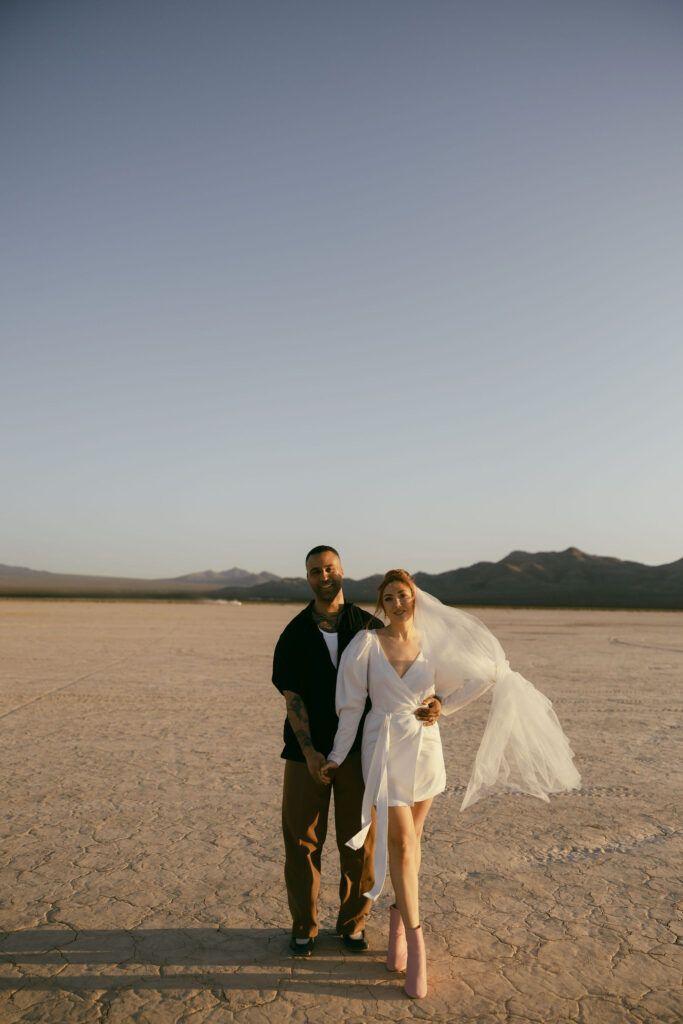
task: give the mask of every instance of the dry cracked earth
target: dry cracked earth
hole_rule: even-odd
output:
[[[429,956],[430,995],[420,1002],[406,999],[400,978],[384,970],[390,890],[379,898],[367,927],[372,950],[364,956],[345,955],[334,936],[336,861],[333,831],[328,835],[321,900],[322,931],[314,958],[296,962],[287,955],[288,923],[279,828],[280,738],[284,704],[269,682],[272,644],[296,607],[204,604],[8,600],[0,602],[0,733],[4,799],[0,814],[0,1021],[4,1024],[129,1024],[328,1024],[413,1020],[507,1024],[678,1024],[683,1018],[681,759],[683,616],[673,613],[487,610],[480,614],[501,638],[512,663],[551,698],[573,745],[584,783],[582,791],[544,803],[525,797],[489,798],[461,815],[458,809],[488,709],[486,697],[442,728],[450,787],[435,802],[426,827],[421,884],[423,917]]]

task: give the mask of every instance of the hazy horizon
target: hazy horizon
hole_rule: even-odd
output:
[[[220,568],[208,566],[150,577],[137,573],[122,574],[118,573],[84,573],[61,570],[53,570],[44,567],[11,565],[5,562],[0,562],[0,568],[53,573],[57,575],[69,575],[103,577],[118,577],[145,580],[172,580],[184,576],[212,572],[219,574],[234,571],[243,571],[255,576],[266,572],[281,578],[305,577],[304,565],[290,573],[278,573],[266,565],[256,568],[237,564]],[[469,563],[461,565],[451,565],[427,571],[417,566],[408,566],[409,571],[414,575],[420,572],[427,572],[431,575],[467,568],[476,563]],[[349,579],[361,579],[375,575],[380,575],[386,571],[386,567],[378,568],[356,575],[346,570],[346,560],[344,560],[345,574]],[[584,551],[582,554],[592,557],[616,558],[620,561],[637,561],[630,559],[623,559],[616,555]],[[560,553],[577,548],[574,544],[554,552],[526,551],[530,555]],[[663,563],[637,563],[656,567],[680,561],[683,555]],[[498,562],[503,559],[485,559],[477,559],[478,562]],[[515,552],[511,551],[501,557],[504,559]]]
[[[548,551],[570,547],[656,566],[680,559],[681,445],[683,182],[683,6],[664,0],[582,0],[560,5],[537,0],[458,2],[263,0],[121,0],[115,4],[8,0],[0,6],[0,126],[4,143],[0,277],[4,325],[1,355],[3,454],[0,558],[8,564],[68,573],[163,578],[225,565],[264,566],[280,576],[299,575],[306,549],[332,542],[355,579],[397,564],[432,573],[502,558],[513,550]]]

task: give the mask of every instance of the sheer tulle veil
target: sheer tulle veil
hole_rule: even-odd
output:
[[[550,701],[519,673],[513,671],[498,640],[478,617],[448,606],[420,589],[416,589],[415,625],[424,655],[436,666],[436,694],[441,700],[443,713],[451,714],[492,688],[492,700],[488,720],[461,808],[465,809],[485,795],[503,792],[526,793],[547,801],[549,794],[580,788],[580,776],[573,763],[573,753]]]

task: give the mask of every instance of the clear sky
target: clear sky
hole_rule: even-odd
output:
[[[433,572],[500,558],[512,550],[561,550],[573,544],[589,552],[659,564],[682,557],[683,4],[675,0],[148,0],[5,0],[0,4],[1,300],[2,309],[0,562],[58,571],[158,577],[233,566],[300,575],[304,551],[319,541],[340,547],[347,574],[357,577],[398,565]]]

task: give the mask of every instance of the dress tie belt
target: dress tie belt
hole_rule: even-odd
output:
[[[410,717],[418,724],[414,717],[416,706],[404,709],[389,711],[373,706],[369,715],[383,715],[383,719],[374,749],[365,784],[361,817],[361,829],[345,844],[356,851],[363,846],[372,822],[372,806],[376,807],[377,824],[376,843],[374,857],[374,884],[372,890],[363,894],[374,901],[381,893],[386,877],[388,845],[388,777],[387,769],[390,746],[391,724],[392,719]],[[421,724],[414,735],[418,745],[421,740]]]

